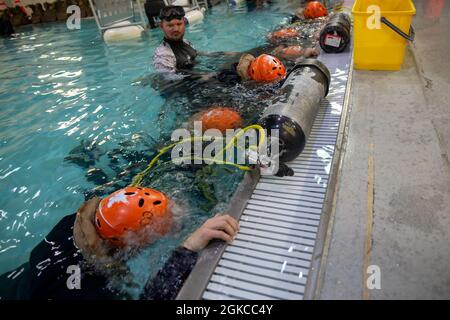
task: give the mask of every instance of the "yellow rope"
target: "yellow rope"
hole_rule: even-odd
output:
[[[130,186],[135,186],[133,187],[139,186],[145,176],[151,169],[155,164],[159,158],[163,155],[169,150],[179,144],[186,142],[190,142],[194,141],[199,140],[203,141],[203,137],[189,137],[191,138],[184,139],[178,142],[174,143],[171,144],[159,150],[159,152],[150,162],[146,169],[134,177]]]
[[[233,166],[241,170],[246,171],[252,170],[253,169],[249,166],[239,165],[232,162],[225,161],[217,159],[211,158],[199,157],[195,157],[187,156],[185,157],[179,158],[176,160],[188,160],[186,159],[195,160],[208,161],[208,160],[217,164],[220,164]]]
[[[178,145],[182,143],[196,141],[204,141],[204,138],[212,138],[210,137],[191,137],[182,140],[178,142],[173,143],[159,150],[159,153],[151,160],[146,169],[141,172],[134,177],[130,185],[135,187],[140,185],[143,179],[153,167],[161,156],[165,154],[169,150]],[[260,140],[258,146],[250,146],[250,148],[259,149],[266,140],[266,135],[263,127],[255,124],[246,127],[239,131],[234,135],[230,141],[219,153],[216,157],[222,156],[224,152],[233,146],[239,137],[243,135],[246,132],[251,129],[258,129],[260,136]],[[230,165],[247,171],[252,169],[248,166],[244,166],[229,162],[216,159],[195,157],[189,157],[179,158],[182,159],[188,158],[196,160],[210,160],[214,162],[219,164]],[[224,139],[221,137],[213,137],[219,139]]]
[[[257,147],[259,149],[265,141],[266,137],[264,129],[259,125],[254,124],[256,125],[251,125],[244,128],[236,133],[230,141],[225,147],[219,154],[220,155],[234,145],[238,138],[251,129],[256,129],[259,131],[260,135],[260,141]]]

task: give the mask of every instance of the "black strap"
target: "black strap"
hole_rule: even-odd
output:
[[[407,40],[413,42],[415,38],[415,33],[414,29],[411,24],[409,35],[405,33],[392,23],[384,17],[381,17],[381,22],[385,24],[394,31]]]
[[[197,55],[197,51],[188,44],[182,40],[178,41],[173,41],[166,39],[163,40],[169,44],[176,58],[176,66],[178,70],[183,69],[191,69],[194,65],[194,61]]]

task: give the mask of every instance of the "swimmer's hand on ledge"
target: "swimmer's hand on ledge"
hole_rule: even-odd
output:
[[[217,215],[212,218],[207,220],[201,227],[194,232],[187,238],[183,244],[183,247],[194,252],[198,252],[205,248],[212,239],[219,239],[231,243],[237,233],[239,229],[239,225],[237,221],[232,217],[228,215]]]

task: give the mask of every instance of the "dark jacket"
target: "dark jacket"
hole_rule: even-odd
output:
[[[27,299],[52,299],[56,300],[77,299],[125,299],[124,294],[108,287],[108,280],[105,276],[97,273],[86,263],[79,249],[75,246],[73,238],[73,230],[76,214],[72,214],[63,218],[37,246],[31,252],[29,261],[14,270],[0,276],[0,299],[4,300]],[[195,264],[198,254],[183,248],[177,248],[164,266],[153,279],[149,279],[141,296],[142,299],[174,299]],[[71,275],[67,270],[70,265],[80,266],[81,289],[69,289],[66,282]]]
[[[6,10],[3,14],[0,14],[0,37],[10,37],[14,32],[14,30],[10,20],[8,16],[7,17],[8,14]]]

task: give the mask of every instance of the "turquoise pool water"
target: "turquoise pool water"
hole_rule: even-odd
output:
[[[97,186],[85,176],[89,168],[64,160],[78,145],[95,146],[90,155],[95,167],[100,167],[108,180],[118,175],[105,161],[106,154],[121,145],[131,153],[139,149],[150,150],[158,139],[161,128],[157,117],[170,103],[149,86],[134,85],[137,79],[152,74],[151,56],[162,37],[161,30],[150,30],[142,40],[107,46],[100,37],[93,19],[82,20],[81,30],[68,30],[64,23],[52,23],[19,28],[17,38],[0,40],[0,147],[0,273],[6,272],[26,261],[31,250],[63,216],[75,212],[85,199],[85,192]],[[186,38],[193,42],[197,49],[204,51],[243,51],[264,43],[266,33],[282,22],[292,9],[289,2],[281,1],[250,11],[245,4],[232,8],[223,3],[208,12],[203,23],[187,27]],[[203,214],[196,215],[195,203],[187,201],[182,209],[193,215],[190,223],[178,234],[160,242],[129,263],[140,283],[167,258],[168,250],[178,245],[182,238],[207,217]],[[161,188],[175,199],[183,199],[190,190],[183,182],[186,176],[171,172],[153,182],[153,186]],[[227,183],[228,190],[213,208],[204,209],[210,213],[226,208],[226,200],[241,176],[231,174],[221,182]],[[169,117],[164,126],[173,126]]]

